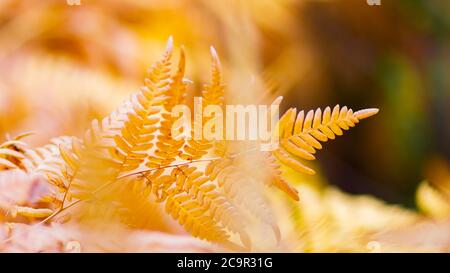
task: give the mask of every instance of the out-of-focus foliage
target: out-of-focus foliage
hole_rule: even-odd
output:
[[[413,212],[404,209],[398,206],[390,206],[370,196],[352,196],[326,184],[323,177],[308,177],[286,170],[286,176],[289,181],[299,181],[296,188],[301,194],[301,203],[295,203],[287,200],[276,202],[279,213],[282,217],[282,232],[287,234],[287,244],[292,250],[303,252],[380,252],[379,245],[372,236],[376,233],[414,225],[420,221],[421,217]]]
[[[416,199],[418,207],[427,218],[421,220],[420,222],[408,227],[404,227],[391,231],[380,232],[374,235],[375,239],[384,244],[384,251],[413,251],[430,252],[441,251],[446,252],[450,251],[450,191],[450,165],[444,159],[434,156],[426,166],[426,175],[429,179],[421,183],[416,193]]]
[[[63,225],[55,224],[51,226],[33,226],[21,224],[0,225],[0,239],[3,242],[0,248],[0,252],[64,252],[68,253],[91,252],[197,252],[211,252],[215,249],[206,243],[190,237],[177,235],[170,235],[166,233],[143,231],[130,230],[123,227],[108,227],[106,234],[104,229],[99,229],[85,228],[74,225]],[[103,238],[100,244],[98,238]],[[14,238],[12,241],[8,238]]]
[[[434,158],[429,163],[426,169],[427,176],[429,180],[422,182],[417,192],[416,198],[419,208],[427,214],[436,219],[444,220],[450,218],[450,164],[440,158]]]

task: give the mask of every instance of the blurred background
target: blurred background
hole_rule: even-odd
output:
[[[377,107],[381,113],[330,144],[318,155],[320,171],[327,181],[350,193],[372,194],[389,202],[414,207],[414,194],[420,181],[443,179],[440,175],[448,166],[450,153],[450,0],[381,0],[381,6],[369,6],[366,0],[116,0],[80,1],[80,5],[70,5],[64,0],[0,0],[0,140],[7,134],[13,135],[26,131],[37,132],[28,140],[34,145],[46,144],[49,138],[61,135],[81,135],[91,119],[105,115],[129,94],[139,87],[148,67],[161,55],[168,36],[172,35],[177,46],[184,45],[187,53],[187,73],[192,82],[191,93],[209,79],[210,60],[208,46],[213,45],[224,63],[229,101],[253,102],[258,98],[267,102],[278,94],[284,95],[283,109],[294,106],[307,110],[339,104],[355,109]]]

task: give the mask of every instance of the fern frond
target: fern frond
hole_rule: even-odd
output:
[[[269,203],[262,194],[256,181],[244,173],[236,164],[232,159],[224,158],[223,159],[211,162],[210,162],[205,170],[205,174],[213,181],[217,181],[218,188],[226,197],[231,202],[241,210],[247,211],[254,216],[266,224],[272,227],[277,241],[281,239],[280,231],[276,224],[274,215],[268,205]]]
[[[13,151],[14,150],[6,149],[0,149],[0,155],[3,157],[0,157],[0,165],[2,169],[12,169],[19,168],[17,165],[12,162],[13,161],[6,158],[8,157],[12,157],[11,151]]]
[[[17,169],[22,168],[20,163],[24,156],[23,151],[24,153],[24,147],[26,147],[25,143],[20,140],[32,133],[25,133],[17,136],[12,139],[8,139],[4,142],[0,144],[0,170]]]
[[[315,111],[313,110],[308,111],[305,117],[305,112],[301,111],[296,115],[296,108],[291,108],[283,115],[278,124],[279,128],[280,140],[281,148],[276,150],[273,154],[280,162],[297,171],[312,175],[315,171],[302,163],[299,159],[309,160],[314,160],[316,151],[322,149],[321,142],[325,142],[343,134],[343,131],[348,130],[356,125],[361,120],[376,114],[379,109],[366,109],[355,112],[345,106],[341,108],[338,104],[332,109],[328,107],[322,112],[320,108]]]
[[[172,175],[177,177],[175,188],[178,191],[183,191],[188,194],[193,200],[197,200],[205,214],[209,213],[211,217],[224,227],[235,233],[239,234],[241,240],[246,248],[250,248],[251,243],[248,235],[245,229],[245,221],[239,211],[232,202],[228,199],[227,195],[223,194],[215,182],[202,171],[198,171],[196,167],[183,166],[172,170]]]
[[[265,161],[265,165],[268,171],[267,183],[271,186],[275,186],[276,187],[288,195],[296,201],[299,201],[298,191],[283,178],[281,170],[280,171],[281,166],[273,155],[272,153],[267,152],[263,158]]]
[[[149,190],[150,188],[144,179],[133,179],[120,184],[121,186],[111,195],[111,202],[115,209],[120,212],[120,218],[121,222],[130,227],[141,229],[158,230],[168,232],[175,232],[179,231],[178,225],[173,225],[172,218],[164,212],[164,208],[160,203],[156,202],[155,198]]]
[[[196,200],[192,200],[190,196],[186,193],[180,193],[170,194],[166,201],[165,206],[166,212],[170,214],[175,219],[189,232],[194,236],[211,241],[221,243],[228,243],[229,236],[218,224],[213,218],[208,215],[205,215],[203,211],[199,209],[200,205]]]
[[[171,173],[165,172],[165,167],[176,159],[185,140],[176,142],[172,139],[171,130],[174,120],[171,116],[172,107],[184,101],[185,93],[184,70],[185,62],[184,51],[181,51],[178,69],[174,76],[170,76],[170,60],[172,45],[169,38],[168,48],[162,60],[151,68],[145,82],[146,86],[138,93],[134,94],[109,116],[100,121],[94,120],[85,135],[81,147],[74,149],[61,148],[59,154],[66,164],[71,196],[85,200],[89,199],[93,192],[105,185],[116,181],[123,174],[136,169],[145,161],[147,166],[155,169],[144,174],[146,181],[142,189],[144,197],[150,194],[159,202],[165,202],[166,210],[189,231],[194,235],[211,241],[229,244],[227,230],[238,233],[244,244],[249,245],[249,240],[243,225],[237,222],[237,210],[216,189],[216,185],[211,182],[204,184],[208,179],[200,178],[203,174],[194,170],[188,174],[176,171],[184,168],[173,168]],[[106,200],[107,193],[103,193],[104,197],[96,196],[96,200]],[[213,72],[213,81],[217,82],[217,72]],[[183,194],[189,197],[189,202],[181,198]],[[199,150],[196,145],[193,149]]]
[[[116,134],[114,138],[116,144],[118,148],[118,159],[124,163],[120,172],[133,170],[137,168],[144,160],[148,156],[146,152],[154,145],[153,141],[155,137],[155,133],[158,129],[158,125],[161,111],[161,106],[167,99],[167,93],[173,83],[170,77],[171,63],[171,59],[173,48],[173,41],[170,36],[163,58],[149,69],[145,84],[140,93],[132,95],[130,102],[131,109],[127,112],[127,119],[124,123],[120,134]],[[167,163],[163,160],[158,160],[159,165]],[[184,67],[184,60],[182,60],[183,64]]]
[[[83,192],[88,193],[99,187],[117,179],[122,174],[137,169],[148,157],[148,152],[154,145],[155,136],[158,129],[162,105],[168,88],[171,82],[170,75],[173,44],[172,38],[169,38],[163,58],[149,69],[144,85],[139,92],[133,94],[112,113],[100,121],[94,120],[85,135],[83,142],[84,148],[77,158],[82,164],[80,171],[71,170],[77,176],[73,180],[73,188],[77,189],[82,196],[86,197]]]
[[[222,82],[222,70],[220,60],[214,48],[212,46],[210,50],[212,62],[211,67],[211,82],[209,85],[205,85],[202,91],[202,106],[204,110],[209,105],[214,105],[223,107],[224,103],[224,86]],[[211,148],[216,147],[214,152],[217,154],[224,153],[225,149],[226,149],[223,141],[209,141],[202,138],[202,140],[191,139],[184,145],[184,153],[180,157],[186,160],[195,160],[200,158],[211,152]],[[206,123],[214,117],[202,117],[202,129]],[[196,128],[196,119],[194,119],[194,128]]]
[[[66,174],[67,169],[66,167],[66,163],[60,153],[60,147],[64,149],[70,149],[75,142],[77,142],[76,138],[65,136],[55,138],[51,139],[49,144],[33,149],[24,149],[24,157],[21,161],[22,168],[29,173],[34,172],[43,174],[47,179],[47,181],[56,186],[60,192],[65,192],[67,188],[68,182]],[[58,202],[58,196],[55,196],[54,202]]]
[[[172,127],[177,119],[177,117],[172,117],[172,111],[173,107],[185,103],[186,91],[186,83],[184,82],[185,62],[185,58],[184,49],[182,48],[180,53],[180,57],[177,71],[173,77],[165,94],[165,98],[163,102],[163,111],[161,115],[161,120],[159,128],[159,135],[157,136],[156,149],[153,154],[153,155],[148,158],[149,162],[147,164],[148,167],[156,167],[169,164],[176,160],[181,153],[181,148],[184,143],[184,139],[175,140],[172,136]]]
[[[211,83],[204,86],[204,90],[202,91],[202,95],[204,106],[211,105],[216,105],[223,106],[225,100],[224,97],[225,96],[224,91],[224,86],[222,82],[222,68],[220,60],[214,47],[211,47],[210,50],[212,60],[211,69]]]
[[[233,146],[230,141],[185,139],[175,140],[172,135],[172,128],[176,120],[171,114],[174,106],[185,103],[186,91],[184,50],[181,49],[177,70],[171,74],[171,60],[173,43],[170,37],[163,58],[149,69],[144,86],[109,115],[101,120],[94,120],[82,139],[61,140],[48,146],[25,152],[25,160],[19,162],[28,169],[44,171],[50,181],[59,187],[64,196],[59,198],[63,208],[66,199],[70,201],[72,197],[90,204],[89,209],[102,209],[102,213],[127,224],[136,223],[140,226],[146,226],[146,221],[138,222],[128,215],[125,220],[119,211],[136,209],[136,214],[150,207],[142,205],[127,206],[128,199],[117,197],[117,192],[137,192],[142,200],[148,200],[164,207],[168,214],[194,236],[225,245],[236,247],[233,235],[238,236],[246,249],[251,249],[251,241],[247,231],[246,215],[250,215],[272,228],[278,242],[282,238],[269,202],[261,189],[264,184],[277,187],[295,200],[299,199],[297,190],[282,178],[280,162],[301,172],[313,174],[313,170],[302,163],[299,159],[314,160],[315,151],[322,148],[321,143],[340,135],[361,120],[376,113],[377,109],[368,109],[356,112],[337,106],[332,111],[328,106],[322,114],[322,110],[296,113],[296,109],[290,109],[278,123],[281,147],[273,152],[262,152],[257,149],[247,156],[247,147]],[[204,108],[210,105],[224,106],[224,86],[222,82],[222,68],[216,52],[211,47],[211,83],[203,87],[202,95]],[[265,170],[253,176],[247,170],[254,168]],[[201,117],[202,128],[212,117]],[[273,104],[279,104],[282,98],[277,98]],[[235,147],[239,154],[230,153]],[[90,215],[99,215],[94,211]]]

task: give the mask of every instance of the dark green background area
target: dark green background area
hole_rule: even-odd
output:
[[[319,156],[325,173],[330,181],[348,192],[361,194],[370,193],[391,202],[414,206],[414,194],[418,183],[425,179],[424,167],[431,158],[438,156],[448,160],[450,155],[450,0],[381,0],[381,6],[370,6],[363,0],[342,0],[338,1],[310,1],[300,16],[315,44],[325,68],[325,75],[331,90],[305,101],[298,98],[295,92],[325,92],[321,90],[303,90],[301,86],[294,87],[288,95],[290,104],[309,109],[337,103],[348,105],[354,108],[379,107],[381,112],[372,119],[365,121],[350,133],[330,144]]]

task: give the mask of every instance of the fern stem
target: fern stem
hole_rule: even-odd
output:
[[[134,171],[126,174],[120,175],[122,176],[117,177],[117,180],[125,178],[130,176],[137,175],[157,170],[162,169],[179,167],[180,166],[188,165],[193,163],[206,162],[218,160],[223,159],[220,157],[216,157],[212,158],[208,158],[193,160],[168,165],[154,168],[140,169],[142,170]]]
[[[78,167],[77,169],[71,177],[66,190],[63,197],[62,202],[60,209],[62,210],[64,207],[65,202],[69,193],[72,183],[74,179],[77,174],[78,170]],[[52,216],[51,214],[49,217]]]
[[[188,165],[193,163],[206,162],[214,161],[223,159],[223,157],[213,157],[211,158],[207,158],[192,160],[187,161],[168,165],[159,167],[143,169],[136,171],[130,172],[117,177],[117,180],[119,180],[130,176],[137,175],[161,169],[174,168],[181,166]],[[244,154],[247,154],[251,152],[257,151],[256,147],[248,150],[237,153],[230,155],[226,156],[229,158],[235,158],[240,156]]]

